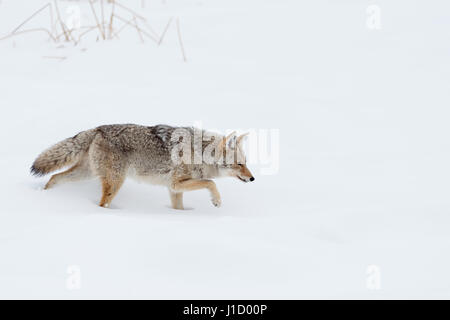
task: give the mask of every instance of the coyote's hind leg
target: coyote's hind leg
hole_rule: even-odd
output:
[[[60,183],[71,181],[77,181],[89,178],[91,176],[88,164],[86,161],[81,161],[69,169],[61,173],[55,174],[51,177],[47,183],[44,188],[46,190]]]
[[[172,206],[175,209],[183,210],[184,209],[183,202],[183,193],[181,192],[174,192],[170,190],[169,190]]]
[[[115,196],[119,190],[123,183],[125,179],[125,175],[113,175],[115,176],[111,176],[103,177],[101,178],[102,184],[102,197],[99,205],[103,207],[108,208],[112,200]]]
[[[101,136],[103,135],[97,135],[93,141],[89,150],[89,162],[94,175],[100,178],[102,185],[102,196],[99,205],[106,208],[109,207],[111,202],[121,187],[126,177],[127,168],[126,157],[123,153],[112,145]]]

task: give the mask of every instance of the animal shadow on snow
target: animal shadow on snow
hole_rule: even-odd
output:
[[[98,205],[101,197],[101,182],[97,179],[75,182],[71,182],[59,185],[47,190],[43,190],[48,178],[43,181],[31,183],[31,188],[38,191],[45,192],[48,196],[46,201],[50,201],[54,198],[59,201],[63,200],[67,205],[71,205],[75,207],[87,202],[91,204],[92,208],[96,208],[107,213],[118,213],[123,210],[128,213],[143,213],[147,214],[156,213],[180,213],[188,211],[193,211],[195,207],[185,206],[185,210],[176,210],[171,207],[168,190],[164,187],[154,186],[126,180],[111,204],[109,208],[103,208]],[[209,197],[203,200],[208,201]]]

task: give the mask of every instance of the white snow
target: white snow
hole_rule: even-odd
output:
[[[235,298],[450,298],[450,168],[449,112],[450,94],[450,4],[444,0],[301,1],[291,0],[148,0],[143,10],[139,1],[125,1],[145,16],[160,33],[171,16],[178,17],[188,62],[183,63],[175,26],[171,26],[161,47],[147,40],[144,44],[131,28],[118,40],[99,42],[88,38],[75,47],[70,44],[58,49],[44,34],[28,34],[0,41],[0,103],[2,110],[0,161],[2,172],[0,183],[0,298]],[[41,191],[46,179],[29,176],[29,167],[37,155],[49,146],[80,131],[103,124],[122,123],[190,125],[201,120],[204,128],[231,129],[280,129],[279,173],[263,176],[259,165],[251,166],[257,181],[247,184],[231,179],[216,180],[223,201],[220,208],[213,207],[206,190],[185,194],[185,211],[170,209],[167,189],[127,180],[109,209],[98,207],[101,189],[98,181],[76,182]],[[3,0],[0,5],[0,36],[5,35],[47,1]],[[381,9],[381,30],[370,30],[366,25],[366,7],[375,4]],[[70,287],[70,271],[79,270],[80,287]],[[379,274],[379,291],[370,285]],[[380,274],[365,273],[372,264]],[[32,22],[35,26],[46,22],[45,17]],[[48,57],[63,56],[65,61]]]

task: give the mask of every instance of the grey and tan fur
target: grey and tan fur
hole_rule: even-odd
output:
[[[183,192],[202,189],[206,189],[210,192],[212,203],[217,207],[221,205],[221,199],[215,183],[210,179],[226,176],[236,177],[245,182],[254,181],[253,176],[246,166],[241,144],[244,136],[236,137],[234,133],[227,137],[219,136],[203,131],[203,135],[210,135],[216,137],[215,141],[213,161],[189,162],[175,162],[172,154],[178,154],[178,150],[183,143],[183,139],[173,139],[174,133],[181,129],[193,136],[194,128],[182,128],[160,125],[150,127],[131,124],[123,125],[107,125],[81,132],[73,137],[63,140],[40,154],[31,167],[31,172],[35,175],[41,176],[65,167],[70,166],[68,170],[53,175],[47,183],[44,189],[48,189],[60,183],[98,177],[102,184],[102,195],[99,206],[108,207],[122,185],[126,177],[131,176],[155,184],[166,186],[169,190],[172,206],[176,209],[183,209]],[[203,153],[211,142],[201,142]],[[232,154],[231,161],[222,161]],[[184,147],[189,139],[185,139]],[[194,144],[189,143],[189,149]]]

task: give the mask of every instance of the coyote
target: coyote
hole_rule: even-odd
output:
[[[244,182],[254,181],[255,179],[247,167],[242,146],[244,135],[237,137],[235,131],[226,137],[190,127],[173,127],[165,125],[145,126],[130,124],[103,125],[80,133],[73,137],[63,140],[40,154],[31,167],[31,173],[38,177],[70,165],[68,170],[53,175],[43,189],[48,189],[59,183],[96,177],[100,178],[102,185],[102,195],[99,205],[103,207],[109,207],[112,200],[119,190],[128,175],[150,183],[166,186],[169,190],[171,202],[174,209],[183,209],[183,192],[202,189],[206,189],[210,192],[212,204],[218,208],[221,204],[221,197],[212,178],[228,176],[235,177]],[[197,132],[201,132],[200,150],[196,150],[194,142]],[[209,137],[209,141],[205,141],[204,137]],[[201,158],[198,160],[199,151]]]

